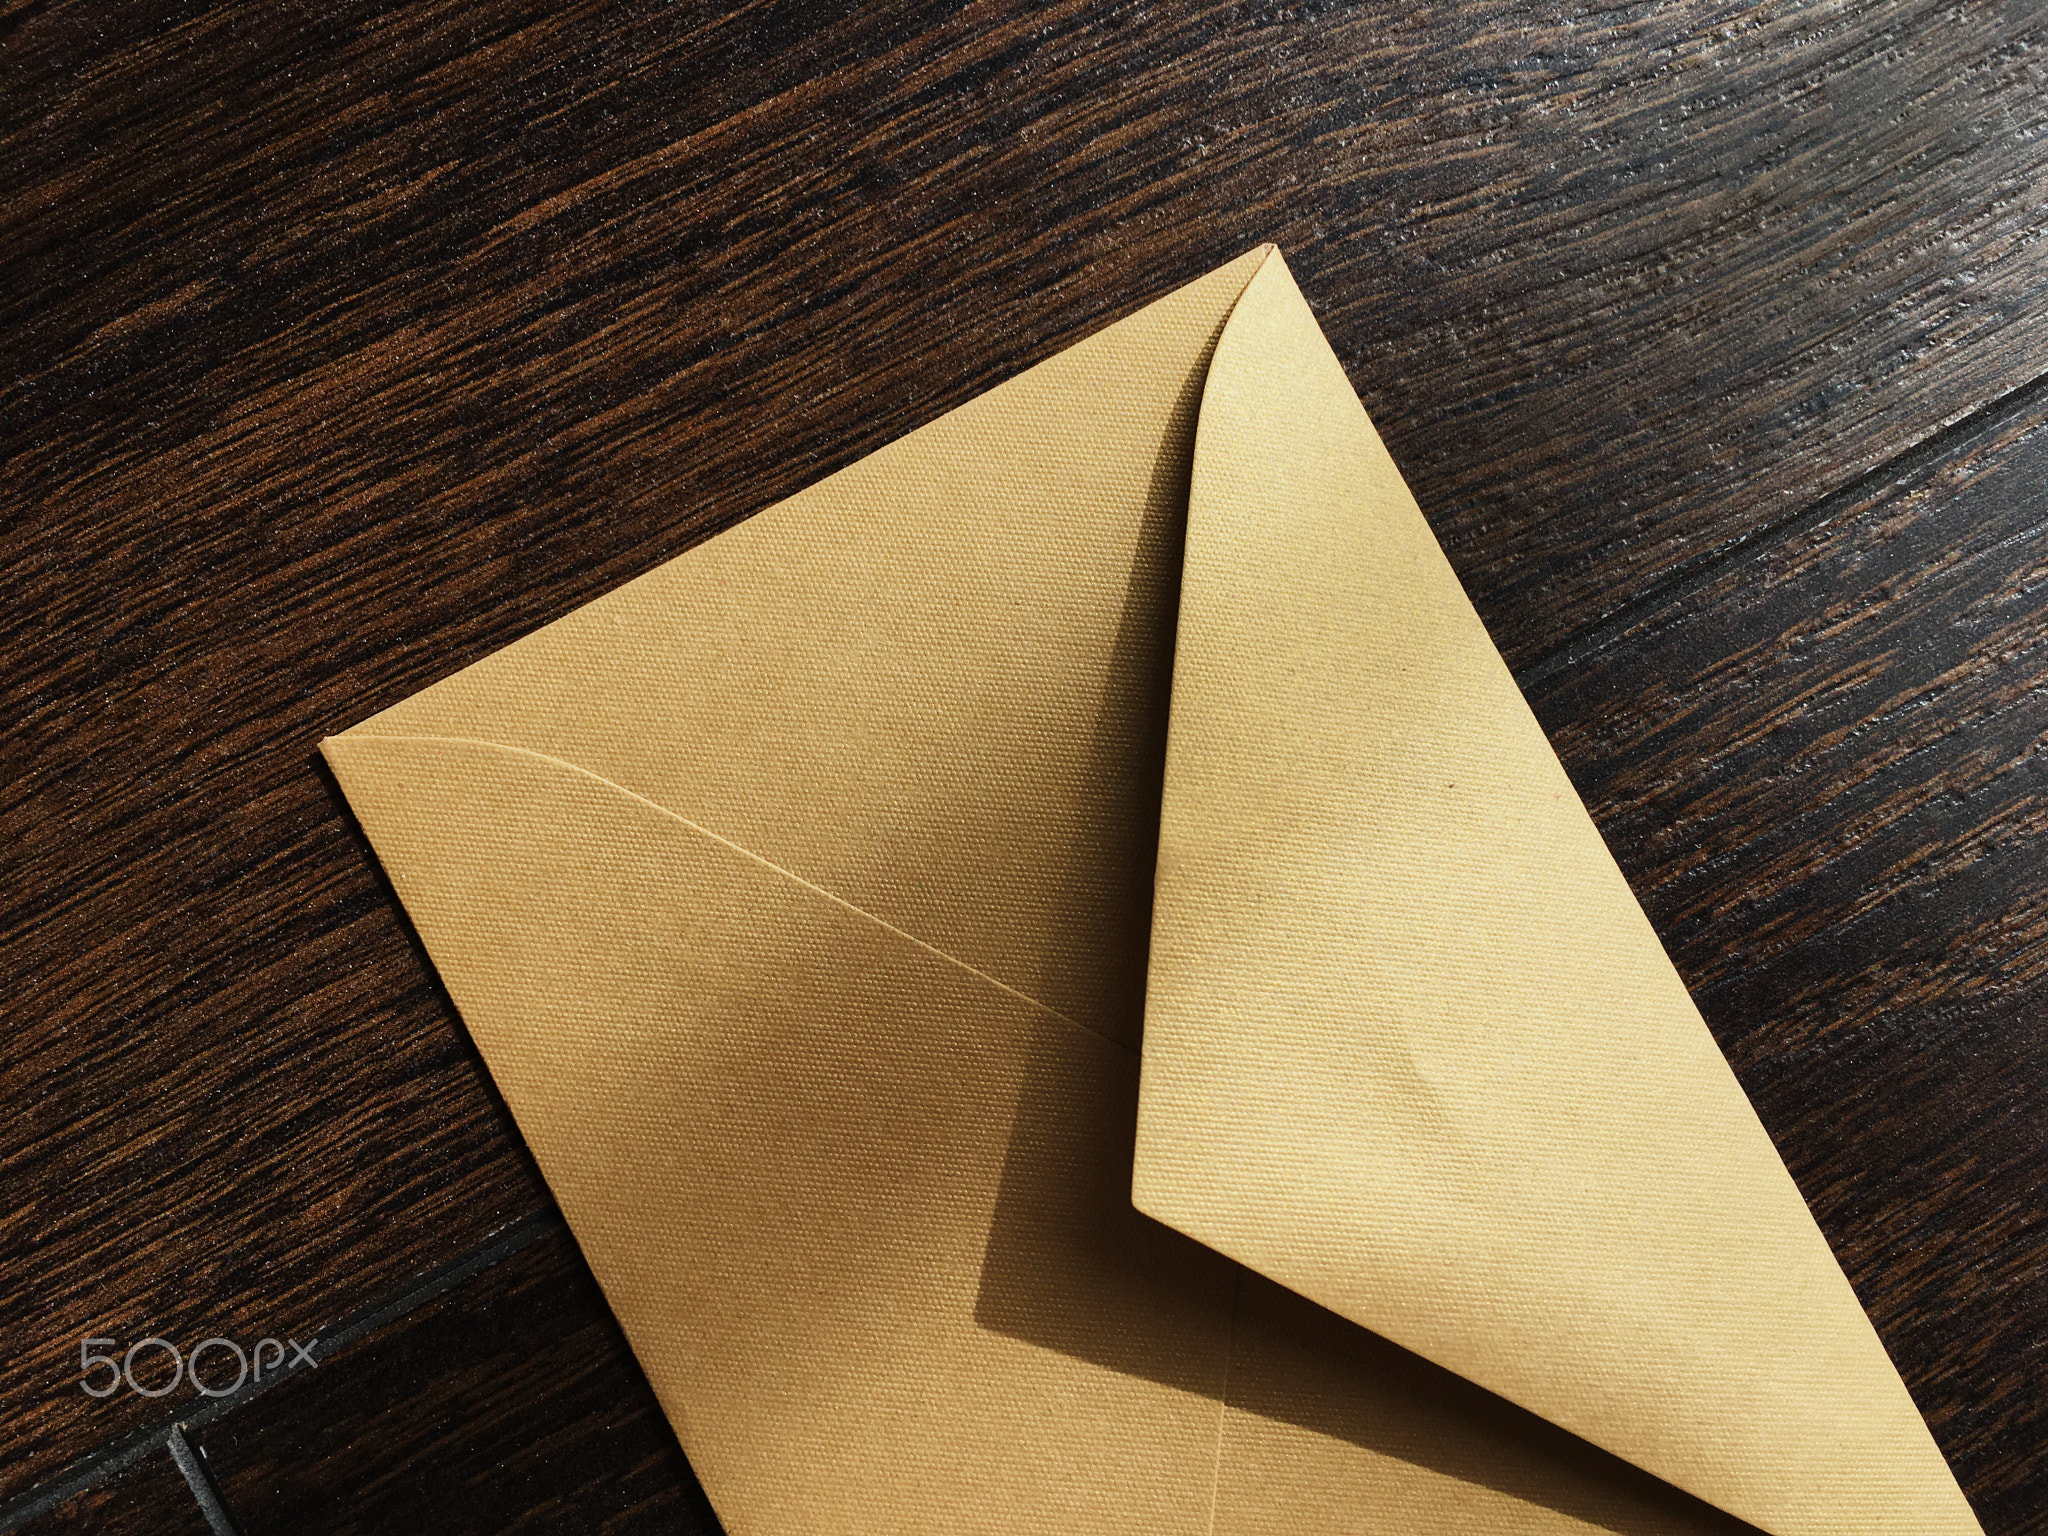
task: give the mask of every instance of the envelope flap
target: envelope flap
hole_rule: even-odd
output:
[[[1416,507],[1278,256],[1265,263],[1234,309],[1206,378],[1195,448],[1160,831],[1134,1192],[1138,1207],[1314,1300],[1779,1536],[1976,1533],[1978,1526],[1817,1226]]]

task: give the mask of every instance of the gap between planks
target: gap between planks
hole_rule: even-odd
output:
[[[67,1464],[59,1473],[0,1506],[0,1536],[50,1512],[66,1501],[161,1449],[168,1451],[186,1479],[215,1536],[236,1536],[235,1528],[208,1467],[188,1438],[190,1432],[212,1425],[280,1383],[313,1368],[294,1360],[264,1379],[119,1436]],[[315,1334],[314,1342],[329,1357],[489,1269],[537,1241],[569,1230],[560,1213],[551,1207],[507,1224],[466,1254],[420,1276]]]

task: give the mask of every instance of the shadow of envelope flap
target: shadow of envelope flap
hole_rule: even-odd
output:
[[[1205,386],[1195,451],[1158,856],[1135,1188],[1138,1207],[1295,1290],[1779,1536],[1966,1535],[1979,1527],[1811,1215],[1483,628],[1282,262],[1255,276],[1226,326]]]
[[[1075,1327],[1109,1333],[1133,1357],[1155,1357],[1185,1383],[1170,1387],[978,1326],[974,1315],[989,1227],[1027,1069],[1064,1096],[1085,1100],[1106,1077],[1136,1097],[1136,1064],[1127,1053],[634,797],[576,769],[488,743],[337,737],[329,756],[717,1510],[734,1535],[906,1530],[1198,1531],[1205,1516],[1225,1353],[1231,1266],[1156,1226],[1198,1260],[1132,1294],[1093,1293]],[[1031,1203],[1050,1224],[1125,1187],[1128,1145],[1105,1165],[1085,1123],[1047,1132],[1067,1144],[1046,1161]]]

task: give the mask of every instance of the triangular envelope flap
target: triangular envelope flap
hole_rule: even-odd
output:
[[[1338,1313],[1448,1367],[1778,1536],[1965,1535],[1979,1528],[1820,1232],[1483,628],[1278,256],[1265,263],[1233,311],[1206,381],[1195,449],[1156,881],[1135,1186],[1138,1207]]]
[[[488,739],[561,758],[679,813],[1074,1018],[1136,1046],[1188,461],[1202,380],[1217,334],[1264,253],[1251,251],[789,499],[357,726],[352,733]]]

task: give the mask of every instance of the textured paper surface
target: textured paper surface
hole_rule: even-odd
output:
[[[1299,293],[1276,262],[1253,279],[1226,329],[1207,378],[1195,452],[1161,832],[1135,1191],[1138,1206],[1307,1296],[1752,1521],[1779,1533],[1971,1530],[1974,1521],[1847,1281],[1408,493]]]
[[[323,745],[721,1516],[732,1532],[1728,1532],[1732,1510],[1776,1534],[1977,1530],[1853,1296],[1444,563],[1276,254],[1255,251],[748,522]]]

